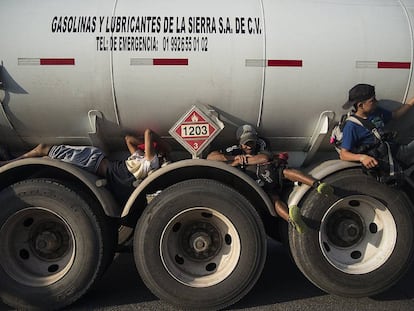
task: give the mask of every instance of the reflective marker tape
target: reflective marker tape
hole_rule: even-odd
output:
[[[188,66],[189,62],[187,58],[135,58],[131,58],[130,61],[130,65],[159,66]]]
[[[41,58],[40,61],[40,65],[75,65],[75,59],[71,58]]]
[[[266,65],[266,60],[262,59],[246,59],[245,64],[246,67],[265,67]]]
[[[410,69],[411,65],[411,63],[409,62],[378,62],[378,68],[383,69]]]
[[[153,59],[147,58],[131,58],[130,61],[130,65],[153,65]]]
[[[303,64],[302,60],[268,60],[268,66],[271,67],[302,67]]]
[[[362,68],[383,69],[410,69],[411,67],[411,63],[409,62],[387,62],[367,61],[357,61],[356,64],[356,68]]]
[[[38,59],[30,58],[18,58],[18,65],[40,65],[40,59],[36,58]]]
[[[75,65],[75,59],[73,58],[18,58],[18,65]]]
[[[356,68],[376,68],[378,67],[378,63],[377,62],[369,61],[357,61],[356,64]]]
[[[303,61],[301,60],[275,60],[255,59],[246,59],[245,64],[246,67],[303,67]]]
[[[182,65],[187,66],[188,64],[188,59],[154,59],[153,61],[154,65]]]

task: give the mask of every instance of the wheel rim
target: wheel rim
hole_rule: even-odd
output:
[[[217,211],[203,207],[195,207],[183,211],[172,219],[170,221],[163,230],[160,242],[160,251],[161,259],[165,268],[171,276],[181,283],[188,286],[195,287],[205,287],[214,285],[219,283],[228,277],[233,271],[239,261],[241,249],[241,244],[239,235],[235,227],[227,217]]]
[[[326,259],[336,268],[348,274],[359,274],[368,273],[375,270],[383,265],[390,257],[394,249],[397,238],[397,229],[393,216],[386,206],[379,201],[369,196],[357,195],[344,198],[338,201],[327,211],[322,220],[322,224],[319,236],[320,247]]]
[[[31,207],[17,212],[7,219],[0,230],[0,247],[2,255],[0,261],[6,273],[17,282],[30,286],[36,287],[49,285],[61,279],[69,270],[75,258],[75,243],[74,236],[66,222],[56,214],[46,209],[39,207]]]

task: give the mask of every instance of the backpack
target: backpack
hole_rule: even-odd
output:
[[[332,130],[330,139],[329,143],[334,145],[336,152],[340,153],[342,143],[343,135],[343,130],[345,125],[347,121],[350,121],[366,128],[370,130],[373,134],[377,141],[381,141],[382,139],[381,135],[371,122],[357,117],[348,112],[347,114],[342,114],[340,121],[336,124]]]
[[[285,178],[283,173],[284,169],[288,167],[288,160],[289,156],[287,152],[281,152],[274,155],[273,160],[269,163],[265,163],[261,165],[258,165],[257,170],[257,177],[258,177],[257,181],[259,184],[263,184],[263,188],[265,191],[275,189],[280,193],[283,189],[284,183]]]
[[[370,173],[374,175],[380,182],[388,182],[395,179],[401,169],[399,165],[394,160],[392,154],[390,145],[386,140],[386,136],[382,135],[374,125],[369,121],[358,117],[349,113],[342,115],[340,121],[336,124],[332,130],[330,140],[330,144],[333,144],[338,154],[340,153],[343,136],[343,129],[347,121],[353,122],[370,130],[375,138],[375,143],[371,145],[366,145],[361,147],[357,150],[355,152],[369,155],[375,158],[379,161],[379,166],[375,169],[370,170]]]
[[[288,154],[285,152],[276,154],[271,161],[265,163],[254,165],[244,167],[244,171],[257,182],[259,186],[263,188],[266,191],[274,189],[281,191],[283,186],[283,171],[287,166]]]

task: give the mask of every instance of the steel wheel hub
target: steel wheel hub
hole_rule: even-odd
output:
[[[61,279],[69,270],[74,261],[75,251],[75,242],[73,234],[65,221],[56,214],[49,210],[39,207],[31,207],[19,211],[9,217],[0,229],[0,264],[9,276],[18,282],[30,286],[47,286]]]
[[[325,214],[322,220],[322,224],[319,236],[320,249],[328,262],[336,268],[346,273],[353,274],[362,274],[371,272],[382,266],[389,258],[393,252],[397,239],[397,230],[395,221],[391,213],[383,203],[376,199],[365,195],[353,195],[342,199],[333,204]]]
[[[214,285],[221,282],[233,272],[239,260],[241,251],[241,244],[239,235],[235,227],[227,217],[220,213],[212,209],[204,207],[194,207],[183,211],[175,216],[165,227],[162,233],[160,244],[160,256],[164,266],[168,273],[179,282],[188,286],[197,287],[205,287]]]

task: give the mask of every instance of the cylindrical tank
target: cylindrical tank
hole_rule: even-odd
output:
[[[378,0],[321,1],[305,0],[240,0],[197,2],[185,0],[170,1],[138,0],[43,1],[39,2],[3,0],[0,12],[1,61],[0,114],[1,142],[17,145],[23,143],[55,142],[90,143],[90,132],[94,131],[89,111],[99,111],[103,117],[99,121],[101,137],[108,144],[118,141],[122,132],[150,127],[164,135],[186,110],[194,104],[211,105],[228,125],[220,137],[234,139],[234,126],[244,123],[254,124],[277,148],[288,150],[302,150],[308,142],[321,112],[328,109],[340,114],[349,89],[356,83],[362,82],[375,84],[378,97],[401,101],[412,95],[413,25],[414,0]]]

